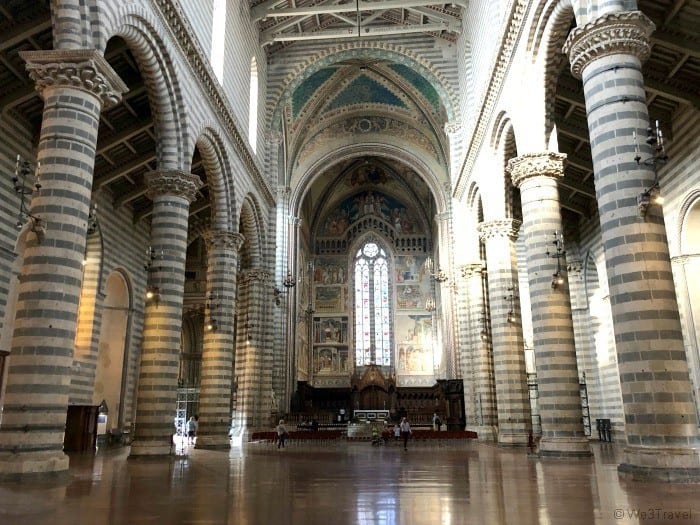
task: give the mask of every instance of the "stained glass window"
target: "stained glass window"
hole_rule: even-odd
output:
[[[363,366],[373,363],[384,366],[391,366],[391,336],[390,323],[391,317],[389,297],[389,271],[387,257],[385,251],[373,242],[368,242],[356,253],[355,270],[355,333],[356,365]]]

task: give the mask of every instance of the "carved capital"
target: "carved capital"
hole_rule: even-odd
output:
[[[435,219],[437,222],[448,221],[450,218],[450,213],[448,212],[443,212],[435,215]]]
[[[462,265],[459,268],[462,278],[467,279],[471,278],[472,276],[477,275],[481,276],[481,273],[484,267],[484,264],[480,262],[476,262],[474,263],[470,263]]]
[[[246,238],[241,234],[232,232],[217,230],[211,230],[203,234],[208,250],[219,248],[223,248],[238,251]]]
[[[270,276],[269,272],[266,271],[259,268],[249,268],[241,271],[239,279],[241,283],[247,284],[260,283],[265,283],[269,281]]]
[[[153,199],[158,196],[173,196],[185,198],[191,203],[195,200],[197,190],[202,187],[202,182],[198,176],[181,170],[160,170],[146,173],[144,177],[148,190],[146,194],[149,198]]]
[[[483,222],[477,226],[477,230],[482,241],[486,241],[493,238],[509,238],[513,240],[517,239],[518,232],[521,225],[521,221],[514,219],[503,219],[491,221]]]
[[[87,49],[77,50],[52,50],[20,51],[20,56],[26,63],[26,68],[30,77],[35,83],[36,90],[44,97],[44,89],[54,86],[72,87],[87,92],[96,97],[102,102],[103,109],[119,103],[122,94],[128,91],[127,87],[103,56],[97,50]]]
[[[654,23],[640,11],[608,13],[581,27],[573,29],[566,41],[563,50],[569,57],[572,72],[575,77],[581,78],[583,69],[593,61],[599,58],[615,54],[627,54],[635,56],[643,63],[649,56],[651,48],[650,41],[650,36],[655,29]]]
[[[537,153],[525,154],[509,160],[506,170],[511,176],[514,187],[520,187],[523,182],[530,178],[539,177],[545,177],[556,178],[563,177],[566,160],[566,154],[551,152],[546,152],[542,153]]]

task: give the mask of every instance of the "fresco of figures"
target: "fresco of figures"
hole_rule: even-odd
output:
[[[419,233],[414,214],[395,198],[381,192],[369,190],[354,195],[344,200],[326,217],[321,230],[321,235],[330,237],[343,236],[351,224],[364,216],[373,215],[381,218],[392,225],[397,233],[403,233],[408,234]]]
[[[340,261],[337,259],[319,259],[316,263],[314,269],[314,283],[317,284],[327,285],[346,284],[347,278],[347,263],[344,261]]]
[[[397,369],[399,374],[409,375],[414,374],[420,375],[433,373],[433,351],[432,344],[433,324],[431,315],[397,315],[396,319],[397,353],[396,351]]]
[[[335,375],[340,374],[344,375],[349,372],[348,365],[348,351],[346,348],[326,347],[319,347],[315,349],[314,372],[317,374],[330,374]]]
[[[320,318],[318,317],[314,319],[314,344],[347,344],[348,338],[348,322],[346,317]]]

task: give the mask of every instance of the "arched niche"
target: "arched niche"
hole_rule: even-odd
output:
[[[123,401],[125,396],[126,382],[126,375],[125,371],[128,360],[127,337],[131,328],[131,306],[132,300],[130,288],[124,275],[119,271],[114,271],[108,276],[105,286],[105,295],[98,349],[93,403],[97,405],[105,401],[109,411],[107,424],[109,428],[123,427],[125,419]]]

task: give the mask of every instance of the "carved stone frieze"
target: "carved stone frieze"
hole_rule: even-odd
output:
[[[202,181],[197,175],[179,170],[159,170],[146,173],[144,177],[147,188],[148,186],[147,196],[152,199],[158,196],[168,195],[185,198],[191,203],[195,200],[197,191],[202,185]]]
[[[234,250],[237,252],[243,244],[245,238],[243,234],[219,230],[210,230],[203,235],[208,249],[217,248],[224,248]]]
[[[121,99],[121,95],[129,89],[102,55],[97,50],[89,49],[79,49],[77,50],[50,50],[20,51],[20,56],[26,63],[26,68],[37,89],[43,96],[45,89],[54,86],[73,87],[89,93],[101,100],[103,109],[117,104]]]
[[[551,152],[546,152],[542,153],[537,153],[525,154],[509,160],[506,170],[511,176],[514,187],[520,187],[525,180],[535,177],[543,177],[558,178],[564,176],[564,168],[566,161],[566,154]]]
[[[447,134],[451,135],[456,134],[460,132],[462,128],[462,122],[459,120],[455,120],[457,121],[452,121],[448,122],[444,125],[444,129]]]
[[[517,237],[519,229],[522,223],[516,219],[501,219],[479,223],[477,230],[482,241],[486,241],[490,239],[506,237],[515,240]]]
[[[640,11],[610,13],[600,17],[581,27],[573,29],[566,41],[563,50],[569,56],[572,72],[575,77],[581,78],[583,69],[594,60],[606,56],[616,54],[627,54],[637,56],[642,63],[649,57],[651,49],[650,36],[655,29],[654,23]]]

